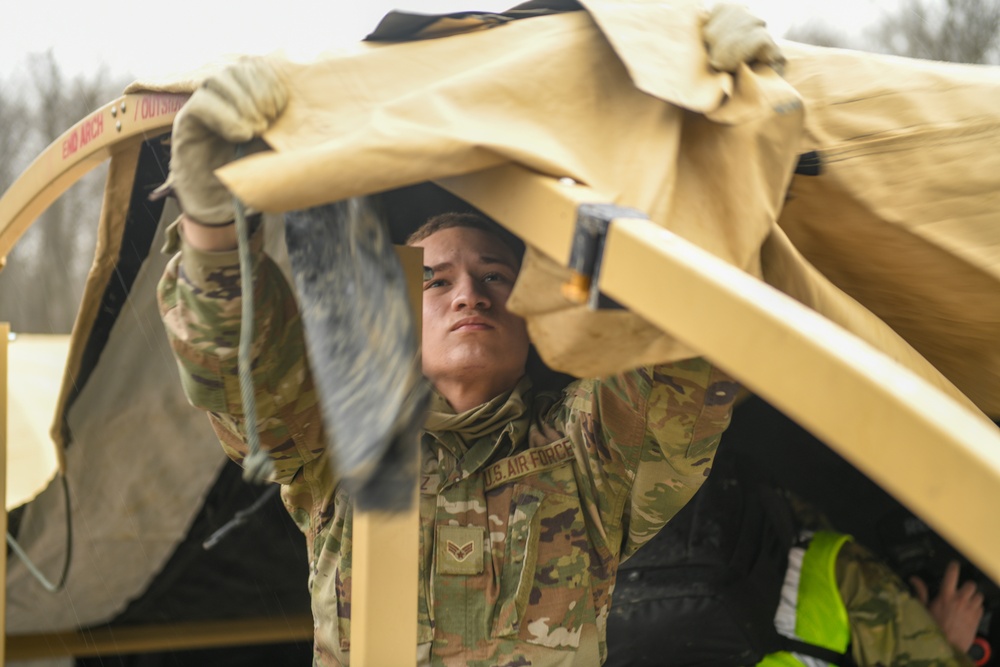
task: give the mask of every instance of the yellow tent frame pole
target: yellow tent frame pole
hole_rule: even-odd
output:
[[[8,378],[8,352],[10,327],[9,323],[0,323],[0,498],[6,498],[7,463],[8,445],[8,403],[9,399]],[[0,552],[0,573],[4,574],[3,581],[4,585],[0,589],[0,628],[6,628],[6,591],[7,549],[5,543]],[[8,528],[7,510],[3,510],[0,522],[0,529],[5,541]],[[0,665],[6,664],[4,643],[0,642]]]
[[[206,620],[187,622],[92,628],[71,631],[22,635],[10,635],[6,637],[6,657],[12,661],[42,660],[69,656],[76,657],[102,656],[222,647],[237,645],[256,645],[309,640],[313,635],[312,614],[304,614],[273,618],[249,618],[234,620]]]
[[[351,639],[351,663],[364,667],[392,667],[416,664],[418,587],[419,583],[419,499],[415,478],[411,492],[413,501],[408,511],[394,514],[382,512],[354,512],[353,523]],[[408,286],[410,302],[418,336],[421,329],[422,313],[423,256],[421,248],[397,247]],[[419,466],[419,443],[413,442],[413,455]]]
[[[103,106],[75,124],[47,147],[28,167],[0,198],[0,267],[16,242],[27,229],[56,199],[87,173],[126,145],[126,140],[140,140],[166,132],[171,128],[174,116],[189,96],[185,94],[142,93],[123,96]]]
[[[796,301],[646,219],[614,220],[607,234],[598,285],[601,291],[710,359],[817,436],[918,515],[996,581],[1000,581],[1000,529],[993,512],[1000,502],[1000,431],[987,420],[855,336]],[[584,203],[611,203],[607,198],[586,187],[509,164],[468,175],[439,180],[439,184],[505,225],[530,245],[568,266],[578,207]]]
[[[75,124],[49,145],[25,170],[0,198],[0,270],[5,265],[7,255],[23,234],[54,201],[86,174],[110,157],[121,156],[131,149],[138,155],[138,144],[147,139],[164,134],[171,129],[174,117],[189,96],[185,94],[141,93],[122,96],[96,110]],[[69,355],[59,405],[61,409],[69,390],[81,351],[75,344]],[[65,474],[65,457],[60,438],[54,435],[59,474]]]

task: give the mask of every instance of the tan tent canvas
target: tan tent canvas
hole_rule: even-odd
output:
[[[473,30],[456,38],[381,44],[315,64],[280,63],[291,93],[289,108],[265,136],[277,151],[228,166],[221,174],[239,196],[261,210],[278,212],[512,163],[542,173],[583,183],[611,202],[641,210],[654,221],[811,306],[961,399],[948,380],[990,414],[1000,414],[993,374],[978,371],[993,364],[994,316],[989,284],[996,282],[996,236],[988,208],[992,168],[956,171],[937,168],[981,151],[996,133],[996,69],[927,63],[788,44],[791,60],[783,79],[766,70],[710,74],[699,52],[696,2],[630,3],[592,1],[586,10],[511,22],[499,30]],[[622,358],[586,340],[609,319],[566,303],[547,303],[534,294],[514,301],[531,322],[534,339],[551,365],[576,375],[603,374],[688,352],[686,348],[651,330],[624,341]],[[823,173],[789,182],[800,154],[814,153]],[[129,90],[190,91],[191,81],[133,86]],[[523,283],[547,280],[531,261]],[[867,259],[872,253],[895,258],[881,269]],[[872,286],[863,286],[856,267],[867,267]],[[863,214],[844,208],[856,199]],[[362,95],[349,85],[366,81]],[[929,357],[946,382],[920,356]],[[895,328],[890,332],[867,309]],[[912,269],[931,265],[932,275]]]
[[[6,506],[8,510],[30,501],[53,479],[57,469],[56,449],[49,432],[56,409],[69,346],[69,335],[25,335],[17,335],[9,344],[8,353],[9,392],[8,397],[8,449]]]

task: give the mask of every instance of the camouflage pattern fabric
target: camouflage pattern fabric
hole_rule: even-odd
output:
[[[898,575],[866,548],[854,542],[847,542],[838,554],[836,573],[840,593],[848,612],[854,660],[861,666],[908,667],[972,667],[973,663],[970,657],[950,644],[923,604],[909,593],[909,588]]]
[[[437,395],[422,440],[418,662],[444,666],[540,666],[601,664],[606,654],[606,621],[618,562],[650,539],[691,498],[709,472],[720,436],[729,422],[737,387],[729,377],[700,358],[597,380],[576,380],[560,395],[537,395],[526,377],[511,392],[459,416]],[[343,665],[349,662],[351,612],[352,504],[323,450],[322,426],[293,297],[279,270],[260,249],[259,232],[254,239],[257,313],[254,368],[262,445],[274,459],[285,505],[307,539],[311,556],[310,582],[315,630],[315,665]],[[161,311],[190,402],[207,412],[227,454],[238,462],[246,455],[236,363],[241,291],[236,253],[202,253],[182,244],[181,253],[170,261],[159,287]],[[174,230],[168,250],[176,250],[180,241]]]

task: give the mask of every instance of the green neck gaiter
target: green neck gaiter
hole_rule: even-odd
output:
[[[512,390],[468,411],[456,414],[447,401],[439,392],[433,391],[425,430],[453,453],[458,458],[468,458],[465,453],[476,454],[473,458],[482,460],[463,467],[477,467],[492,455],[492,451],[478,451],[482,449],[491,450],[498,444],[502,433],[509,433],[511,445],[519,443],[528,430],[529,417],[526,404],[531,390],[531,380],[525,375]],[[483,441],[490,434],[496,435]]]

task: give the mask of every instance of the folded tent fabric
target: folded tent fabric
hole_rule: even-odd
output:
[[[999,119],[993,101],[997,69],[953,66],[790,44],[784,80],[766,68],[743,68],[733,76],[708,69],[699,38],[696,2],[630,3],[593,0],[572,11],[507,22],[488,22],[445,37],[387,44],[372,43],[304,65],[275,59],[290,89],[289,108],[265,136],[276,150],[226,166],[219,176],[253,207],[270,211],[289,210],[513,162],[554,177],[569,177],[603,194],[610,202],[643,210],[654,221],[794,297],[864,339],[969,407],[968,395],[989,415],[1000,414],[995,354],[997,285],[989,193],[995,189],[988,147]],[[555,297],[566,270],[531,252],[511,306],[525,316],[540,355],[554,368],[576,375],[602,375],[646,363],[690,355],[693,350],[628,313],[594,312]],[[960,174],[947,175],[928,157],[899,168],[897,149],[867,153],[874,132],[917,155],[938,156]],[[819,176],[791,175],[800,154],[815,150],[822,164]],[[912,113],[930,101],[936,108],[922,124],[912,124]],[[848,82],[857,70],[872,74],[863,84]],[[961,207],[948,206],[949,192],[961,193]],[[911,173],[909,178],[869,178],[874,174]],[[937,218],[910,223],[914,210]]]
[[[807,114],[801,152],[816,151],[822,168],[819,176],[796,175],[778,223],[798,251],[825,277],[888,324],[990,416],[1000,416],[1000,304],[1000,228],[996,195],[1000,180],[1000,68],[924,61],[788,43],[783,46],[790,59],[785,76],[806,100]]]

